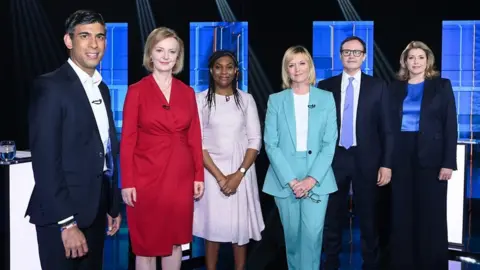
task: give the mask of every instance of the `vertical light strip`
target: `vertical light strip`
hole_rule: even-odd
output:
[[[213,47],[213,52],[217,51],[216,50],[217,42],[217,27],[214,28],[214,32]]]
[[[195,42],[194,46],[195,50],[195,55],[199,55],[199,47],[200,41],[199,43],[200,31],[200,27],[197,25],[195,29]],[[195,60],[195,83],[198,83],[200,77],[199,70],[200,69],[199,64],[199,57],[196,57]],[[194,85],[195,89],[197,89],[197,86],[199,85]]]
[[[476,25],[477,24],[473,23],[473,30],[472,57],[472,90],[470,93],[470,138],[472,141],[474,137],[473,134],[473,111],[474,105],[473,100],[473,96],[475,89],[475,46],[476,44],[475,40],[476,30]]]
[[[330,26],[331,33],[330,46],[331,50],[330,51],[330,55],[332,63],[332,70],[336,69],[335,68],[334,63],[335,63],[334,58],[334,49],[335,51],[334,44],[334,26],[332,23]]]
[[[220,50],[223,50],[223,38],[224,28],[222,25],[220,28]]]
[[[111,64],[110,69],[110,82],[112,85],[116,85],[114,82],[114,75],[113,77],[114,69],[114,48],[115,50],[114,37],[115,27],[114,25],[111,29],[111,41],[110,41],[112,45],[110,49],[112,50],[108,53],[111,55],[110,64]]]
[[[463,52],[463,29],[462,25],[459,24],[460,31],[459,32],[459,68],[458,72],[459,78],[459,86],[461,87],[463,86],[462,81],[462,66],[463,60],[462,56]]]

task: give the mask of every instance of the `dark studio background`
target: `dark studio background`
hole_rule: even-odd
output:
[[[149,0],[93,0],[71,1],[49,0],[9,0],[1,2],[0,17],[3,22],[3,44],[4,52],[1,57],[2,106],[4,113],[1,114],[2,128],[0,132],[0,139],[15,139],[20,150],[28,148],[26,119],[29,85],[34,77],[40,74],[51,71],[60,66],[67,58],[66,51],[63,44],[63,24],[68,15],[78,9],[93,9],[101,13],[107,22],[127,22],[129,26],[129,83],[134,83],[146,74],[141,65],[143,49],[143,43],[136,2],[145,2]],[[290,45],[302,44],[312,51],[312,21],[324,21],[347,20],[342,14],[339,3],[345,0],[312,1],[303,0],[289,1],[279,1],[229,0],[229,4],[238,21],[249,21],[249,45],[258,59],[265,76],[268,80],[267,85],[249,85],[250,92],[254,95],[260,109],[265,109],[268,94],[280,90],[281,79],[280,75],[281,61],[284,52]],[[374,21],[375,31],[374,35],[375,41],[394,70],[398,69],[398,59],[401,52],[410,40],[420,40],[426,42],[435,53],[439,69],[441,60],[442,20],[473,20],[480,17],[473,7],[473,1],[461,0],[442,3],[432,0],[408,0],[395,3],[378,0],[352,0],[351,3],[362,19]],[[184,40],[186,49],[185,70],[178,77],[188,83],[189,43],[189,21],[222,21],[215,0],[150,0],[151,10],[157,26],[167,26],[175,29]],[[374,66],[374,73],[378,73],[378,67]]]
[[[144,27],[139,22],[137,4],[149,2],[156,26],[166,26],[175,29],[185,43],[186,54],[184,71],[178,77],[188,85],[189,75],[189,22],[222,21],[216,2],[226,2],[210,0],[72,0],[0,0],[0,19],[3,25],[2,34],[3,51],[0,57],[0,83],[1,87],[0,140],[16,140],[18,150],[28,149],[27,116],[29,85],[34,77],[57,68],[67,60],[67,54],[63,44],[64,22],[68,15],[78,9],[92,9],[102,13],[106,22],[128,22],[129,85],[135,82],[147,74],[142,66],[143,38],[154,28]],[[474,7],[474,1],[459,0],[442,3],[432,0],[412,0],[396,1],[374,0],[302,0],[280,1],[254,0],[228,0],[228,4],[238,21],[249,21],[249,55],[254,54],[259,62],[250,60],[249,73],[249,91],[256,99],[262,124],[264,119],[268,94],[281,90],[281,60],[286,49],[290,46],[300,44],[312,51],[312,22],[346,20],[340,8],[341,3],[350,2],[362,20],[374,21],[374,40],[395,72],[398,68],[399,55],[411,40],[421,40],[431,47],[436,57],[436,65],[440,70],[442,43],[442,20],[471,20],[480,19],[478,12]],[[271,198],[261,194],[264,217],[267,226],[263,241],[256,246],[252,245],[250,262],[268,260],[282,239],[278,218]],[[268,162],[263,151],[257,162],[258,185],[262,185]],[[388,81],[393,78],[393,74],[379,71],[377,63],[374,67],[374,74]],[[262,77],[259,68],[265,73]]]

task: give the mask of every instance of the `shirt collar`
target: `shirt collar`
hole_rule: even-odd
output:
[[[102,76],[96,69],[93,76],[91,76],[84,71],[70,59],[69,57],[68,62],[71,66],[79,78],[83,85],[84,84],[90,80],[92,81],[94,85],[98,86],[101,82],[102,80]]]
[[[360,82],[361,77],[361,73],[362,73],[360,69],[359,71],[358,71],[352,76],[348,74],[344,71],[342,73],[342,80],[348,82],[348,81],[350,77],[354,77],[354,82]]]

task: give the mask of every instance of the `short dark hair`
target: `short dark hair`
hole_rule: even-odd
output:
[[[343,40],[340,47],[340,53],[343,49],[343,45],[347,42],[354,40],[355,40],[361,43],[363,48],[363,51],[366,55],[367,51],[366,48],[366,44],[360,37],[356,36],[350,36]]]
[[[67,19],[65,23],[65,33],[67,33],[71,36],[74,34],[75,28],[78,25],[89,24],[98,23],[104,26],[105,26],[105,22],[101,14],[90,10],[77,10],[77,11],[70,15]]]

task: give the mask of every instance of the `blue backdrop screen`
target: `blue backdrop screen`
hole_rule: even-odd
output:
[[[248,22],[190,22],[190,86],[197,92],[208,90],[209,76],[208,60],[212,53],[218,50],[228,50],[234,53],[239,63],[239,78],[237,88],[242,90],[248,92]],[[203,238],[193,237],[191,257],[205,256],[204,243]]]
[[[98,69],[102,76],[104,82],[109,86],[112,102],[113,117],[114,117],[117,134],[121,134],[123,109],[124,101],[128,87],[128,23],[107,23],[107,47],[103,58],[98,67]]]
[[[373,75],[373,67],[374,23],[371,21],[315,21],[313,24],[313,48],[312,55],[316,71],[317,82],[335,75],[339,74],[343,69],[340,57],[340,46],[342,41],[349,36],[357,36],[364,40],[366,44],[366,59],[362,66],[362,71],[367,74]]]
[[[101,74],[104,82],[106,83],[109,88],[111,97],[113,116],[115,123],[117,136],[120,137],[122,127],[123,111],[124,102],[128,87],[128,23],[106,23],[107,33],[107,45],[104,56],[102,60],[97,68]],[[121,185],[121,179],[119,176],[119,188]],[[116,165],[119,166],[119,161]]]
[[[238,88],[244,91],[248,91],[248,22],[192,22],[190,25],[190,85],[197,93],[208,89],[209,78],[208,59],[212,53],[218,50],[228,50],[234,53],[239,63],[239,70],[240,72],[238,84]]]
[[[458,139],[461,141],[471,141],[473,151],[472,156],[474,161],[471,165],[467,163],[467,167],[472,166],[471,170],[467,170],[467,182],[466,180],[467,197],[476,198],[480,198],[480,189],[471,188],[480,184],[479,169],[478,162],[475,162],[479,153],[478,143],[480,131],[480,72],[475,69],[480,66],[480,31],[475,30],[480,28],[480,21],[443,21],[442,38],[442,77],[450,79],[453,87],[456,103],[458,119]],[[470,196],[470,189],[472,192]]]
[[[122,126],[122,118],[124,101],[128,86],[128,23],[106,23],[107,33],[107,45],[103,59],[97,68],[102,76],[103,80],[109,88],[111,97],[111,102],[117,135],[120,138]],[[109,263],[104,263],[104,269],[128,269],[128,256],[118,256],[118,254],[128,254],[129,247],[128,236],[125,221],[125,217],[123,217],[122,227],[115,238],[107,239],[105,243],[104,261]],[[121,186],[121,180],[119,177],[119,189]],[[119,167],[119,161],[116,165]]]
[[[480,21],[443,21],[442,49],[442,76],[451,80],[456,100],[459,128],[459,140],[479,139],[480,123],[479,119],[480,111],[480,72],[476,70],[476,66],[480,66],[480,31],[475,31],[475,27],[480,27]]]

